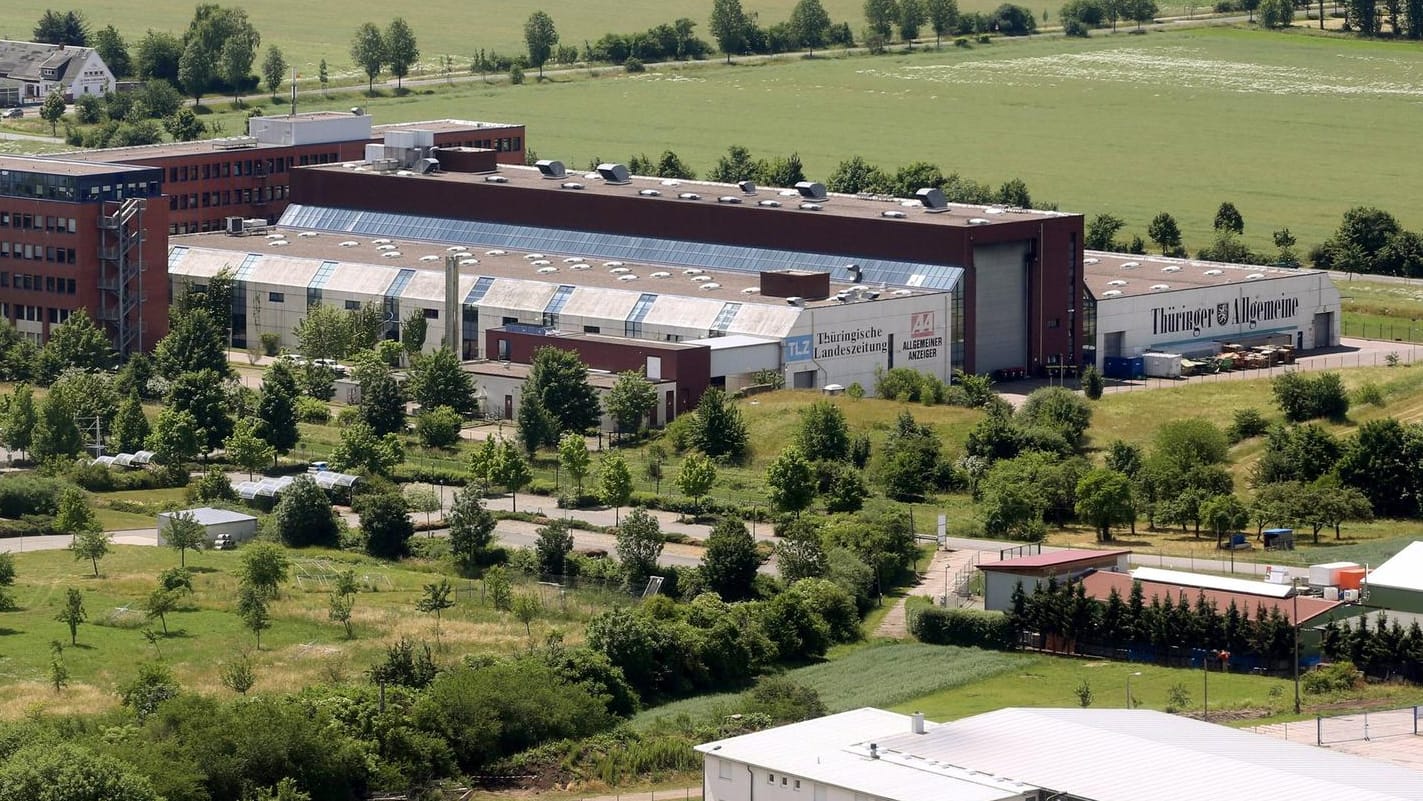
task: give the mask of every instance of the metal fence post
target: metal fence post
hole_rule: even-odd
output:
[[[1323,719],[1323,715],[1316,715],[1316,742],[1317,746],[1323,746],[1322,723]]]
[[[1364,711],[1364,741],[1370,741],[1369,730],[1368,713]]]

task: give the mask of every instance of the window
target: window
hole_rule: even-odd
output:
[[[729,780],[733,779],[732,764],[730,761],[723,759],[718,759],[718,778],[725,780]]]
[[[801,781],[797,778],[793,783],[793,789],[798,792],[801,788]]]
[[[601,330],[599,326],[589,325],[585,325],[583,328],[584,333],[595,334],[600,334]]]
[[[502,325],[509,325],[518,324],[519,321],[517,317],[506,317],[508,316],[502,318]]]
[[[423,317],[428,320],[437,319],[439,318],[439,310],[436,308],[423,308]]]
[[[768,773],[767,778],[768,784],[775,784],[775,773]]]
[[[284,303],[284,293],[274,292],[269,292],[268,295],[269,302],[274,303]]]
[[[354,300],[348,300],[344,301],[344,310],[359,310],[361,307],[361,302]]]

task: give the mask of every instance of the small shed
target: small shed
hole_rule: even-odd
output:
[[[250,540],[256,535],[258,519],[252,515],[234,511],[209,507],[159,513],[157,517],[158,540],[160,545],[166,543],[165,532],[177,515],[189,515],[204,528],[209,545],[214,543],[221,537],[234,544]]]
[[[1040,584],[1046,584],[1053,576],[1061,583],[1071,581],[1090,571],[1099,570],[1125,571],[1130,550],[1105,550],[1071,549],[977,565],[985,579],[985,609],[1002,611],[1010,608],[1013,593],[1019,582],[1030,596]]]

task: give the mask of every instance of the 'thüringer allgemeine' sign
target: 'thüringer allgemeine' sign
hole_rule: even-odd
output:
[[[1260,323],[1293,318],[1297,314],[1300,303],[1296,297],[1285,297],[1266,300],[1241,297],[1233,300],[1217,303],[1214,307],[1204,306],[1179,309],[1174,306],[1157,307],[1152,309],[1152,331],[1154,335],[1186,332],[1196,335],[1214,328],[1236,328],[1242,326],[1253,329]]]

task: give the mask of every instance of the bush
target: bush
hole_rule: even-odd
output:
[[[330,422],[331,416],[330,407],[324,402],[308,396],[302,396],[297,399],[296,406],[296,412],[298,421],[313,424],[326,424]]]
[[[1298,372],[1292,371],[1277,377],[1272,384],[1273,393],[1287,420],[1291,422],[1299,422],[1319,418],[1342,420],[1348,415],[1349,398],[1338,373],[1326,372],[1310,377]]]
[[[509,69],[509,80],[512,85],[522,85],[525,80],[524,70],[519,65],[515,64]]]
[[[166,471],[156,471],[141,469],[112,468],[97,464],[89,464],[79,460],[66,474],[68,479],[84,489],[93,492],[106,492],[157,489],[166,487],[170,485]]]
[[[1104,390],[1104,381],[1102,373],[1094,366],[1089,366],[1083,369],[1081,377],[1081,387],[1086,398],[1096,401],[1102,397]],[[1067,35],[1074,35],[1069,31]],[[1081,36],[1086,36],[1085,31]]]
[[[624,61],[623,65],[627,73],[642,73],[646,71],[646,67],[641,60],[635,57],[629,57]]]
[[[278,355],[280,348],[280,334],[273,332],[266,332],[261,334],[260,338],[263,354],[268,357],[274,357]]]
[[[15,519],[32,514],[55,515],[58,511],[59,497],[68,485],[64,482],[55,479],[29,475],[12,475],[0,479],[0,517]]]
[[[969,48],[969,40],[965,37],[960,36],[955,38],[953,43],[955,47],[964,48]]]
[[[1005,650],[1014,647],[1014,628],[1008,617],[1000,613],[968,609],[949,609],[932,607],[918,612],[911,620],[910,631],[920,641],[928,644],[951,645]]]
[[[1371,381],[1363,383],[1355,392],[1355,400],[1357,403],[1382,407],[1386,405],[1386,402],[1382,388],[1376,383]]]
[[[1350,662],[1345,661],[1331,664],[1308,672],[1302,678],[1302,684],[1306,693],[1319,694],[1347,691],[1356,687],[1363,681],[1363,674]]]
[[[1247,439],[1265,434],[1269,426],[1268,422],[1258,410],[1253,408],[1246,408],[1235,411],[1231,425],[1227,428],[1227,435],[1231,443],[1237,443]]]

